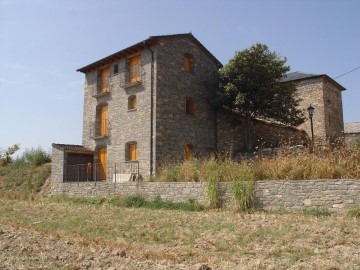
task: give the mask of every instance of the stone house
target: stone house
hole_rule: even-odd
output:
[[[226,110],[215,110],[211,105],[217,85],[216,74],[222,64],[191,34],[179,34],[175,35],[154,36],[90,64],[77,70],[85,74],[83,125],[82,145],[53,144],[52,181],[76,181],[107,180],[113,182],[121,182],[142,178],[147,179],[156,172],[161,164],[173,160],[186,159],[193,155],[200,156],[209,154],[215,151],[236,153],[244,150],[244,131],[242,117]],[[304,95],[303,107],[306,108],[310,102],[319,116],[315,124],[316,135],[328,137],[342,133],[343,128],[341,100],[341,92],[344,88],[325,75],[306,75],[302,73],[289,74],[285,81],[293,80],[297,83],[300,95]],[[270,146],[275,146],[282,140],[292,138],[297,142],[306,140],[305,132],[296,128],[277,125],[254,119],[251,124],[253,128],[253,138],[256,143],[262,140]],[[308,132],[308,122],[302,127]]]
[[[351,147],[358,143],[360,139],[360,122],[352,122],[350,123],[345,123],[344,126],[345,140],[348,147]]]

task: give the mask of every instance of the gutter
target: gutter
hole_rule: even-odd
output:
[[[153,176],[154,172],[154,157],[153,159],[154,147],[153,131],[154,123],[153,125],[154,117],[154,99],[153,95],[154,89],[154,51],[148,46],[146,46],[146,41],[147,40],[143,41],[144,46],[151,52],[151,85],[150,89],[151,99],[151,104],[150,111],[151,109],[150,115],[151,119],[150,120],[150,177]]]

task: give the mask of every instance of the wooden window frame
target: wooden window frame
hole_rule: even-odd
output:
[[[137,97],[136,95],[132,95],[128,97],[128,111],[135,111],[137,108]]]
[[[191,72],[192,70],[192,65],[193,67],[192,60],[192,56],[189,54],[185,54],[183,60],[183,68],[185,72]]]
[[[128,59],[129,63],[128,68],[129,66],[129,83],[134,83],[141,82],[141,60],[142,62],[141,54],[140,54],[132,56]]]
[[[126,144],[126,160],[129,161],[138,161],[138,143],[136,141],[132,141],[127,143]],[[134,157],[133,155],[134,153]],[[133,151],[135,152],[132,152]]]
[[[115,75],[119,73],[119,64],[114,64],[113,69],[113,74]]]
[[[110,65],[99,70],[98,77],[98,93],[109,93],[110,91]]]
[[[193,99],[190,97],[186,97],[185,100],[185,114],[188,115],[195,116],[195,103],[194,99]]]
[[[184,160],[188,160],[194,157],[194,152],[193,154],[194,148],[195,147],[191,144],[185,144],[184,147]]]

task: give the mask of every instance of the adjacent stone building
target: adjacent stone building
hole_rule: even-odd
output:
[[[111,182],[121,182],[140,179],[147,179],[156,172],[161,164],[174,160],[180,160],[195,156],[205,156],[215,151],[236,153],[244,151],[244,122],[241,116],[225,110],[215,110],[211,105],[217,86],[216,73],[222,65],[192,34],[177,34],[179,35],[154,36],[79,69],[85,76],[83,127],[82,145],[53,144],[53,162],[52,181],[58,182],[67,181],[88,181],[107,180]],[[326,75],[318,75],[298,73],[293,73],[283,80],[296,82],[303,101],[301,105],[305,109],[310,103],[315,107],[316,115],[314,119],[316,136],[327,138],[339,136],[343,130],[341,91],[345,89]],[[283,140],[291,139],[298,144],[307,140],[307,135],[301,128],[308,132],[310,127],[307,121],[300,129],[277,125],[254,119],[252,123],[252,138],[254,147],[260,144],[269,147],[275,147]]]
[[[353,122],[349,123],[345,123],[344,126],[345,140],[348,147],[352,147],[360,142],[360,122]]]
[[[311,104],[314,108],[313,124],[314,136],[316,140],[324,142],[328,140],[333,141],[344,136],[344,128],[342,102],[342,92],[345,88],[325,74],[310,74],[299,72],[288,73],[286,78],[284,78],[283,82],[293,81],[296,85],[299,96],[302,100],[299,107],[307,114],[307,109]],[[297,128],[305,130],[310,136],[311,132],[310,121],[306,121]]]

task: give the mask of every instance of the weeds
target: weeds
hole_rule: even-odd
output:
[[[205,207],[194,199],[190,199],[185,202],[178,202],[164,201],[158,196],[152,200],[145,200],[145,198],[139,194],[123,196],[115,196],[107,199],[95,197],[91,198],[84,198],[64,196],[52,196],[51,200],[55,202],[80,204],[91,205],[101,205],[106,203],[111,206],[129,208],[144,208],[156,210],[157,209],[172,210],[195,211],[201,211],[205,209]]]
[[[310,215],[318,217],[327,216],[331,216],[331,212],[326,208],[322,207],[311,207],[303,209],[303,213],[306,215]]]
[[[360,219],[360,206],[356,206],[358,207],[353,207],[353,208],[349,210],[347,214],[349,217],[356,218]]]
[[[252,181],[235,180],[232,185],[231,187],[237,210],[240,211],[250,211],[252,210],[254,205],[253,202],[253,181]]]

